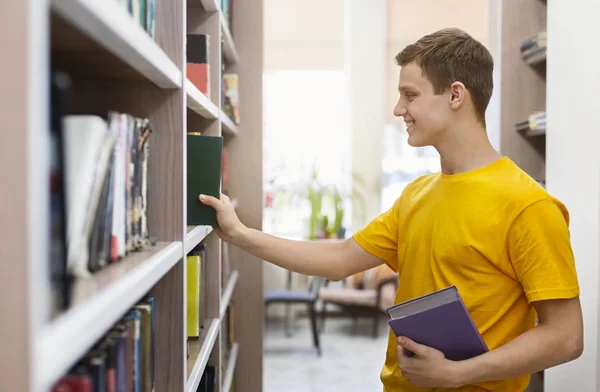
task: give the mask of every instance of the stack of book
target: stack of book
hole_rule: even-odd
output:
[[[148,295],[129,311],[69,372],[53,386],[52,392],[86,391],[118,391],[153,392],[155,380],[154,371],[155,355],[154,351],[155,341],[154,337],[155,329],[154,297]]]
[[[147,218],[148,203],[147,198],[148,177],[149,139],[152,129],[148,120],[136,118],[124,113],[110,112],[106,119],[93,115],[68,115],[63,120],[63,145],[67,215],[68,269],[71,275],[84,278],[112,262],[116,262],[132,252],[141,250],[154,243],[149,234]]]
[[[540,32],[539,34],[530,37],[523,41],[520,47],[521,57],[529,64],[534,64],[542,62],[546,59],[547,37],[546,32]]]
[[[156,0],[116,0],[136,21],[148,34],[150,37],[155,38],[155,16]]]
[[[528,136],[544,135],[546,132],[546,111],[538,111],[531,114],[527,120],[515,124],[515,130]]]

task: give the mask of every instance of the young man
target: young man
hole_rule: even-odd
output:
[[[485,111],[492,93],[493,60],[486,48],[463,31],[456,29],[445,29],[422,38],[399,53],[395,59],[401,67],[399,82],[400,97],[393,114],[404,117],[411,146],[435,146],[441,157],[442,172],[421,177],[408,185],[391,209],[379,216],[351,239],[337,243],[296,242],[277,238],[245,227],[237,218],[227,198],[200,197],[201,201],[216,209],[220,228],[216,231],[221,238],[265,260],[294,271],[338,280],[358,272],[386,263],[400,274],[396,304],[455,284],[490,351],[463,362],[446,360],[441,352],[390,333],[385,363],[381,375],[385,391],[430,391],[451,388],[456,391],[523,391],[529,383],[529,374],[576,359],[583,351],[583,326],[578,283],[568,227],[569,215],[564,205],[550,195],[507,157],[502,157],[490,144],[485,129]],[[406,357],[404,349],[417,353],[414,357]]]

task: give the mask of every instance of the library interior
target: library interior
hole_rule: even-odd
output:
[[[5,122],[0,132],[0,290],[0,392],[205,392],[382,391],[381,373],[391,332],[389,308],[397,303],[398,273],[385,263],[339,280],[284,269],[222,239],[215,210],[199,201],[200,193],[223,198],[246,227],[292,241],[345,242],[396,203],[406,186],[418,178],[441,170],[440,157],[434,146],[410,147],[404,120],[393,113],[399,95],[397,53],[421,37],[444,28],[460,28],[484,45],[494,58],[494,90],[484,116],[491,145],[568,208],[570,237],[581,291],[585,349],[578,359],[531,374],[526,392],[600,391],[600,153],[600,129],[588,116],[600,109],[600,53],[595,50],[600,2],[579,0],[5,0],[0,2],[0,113]]]

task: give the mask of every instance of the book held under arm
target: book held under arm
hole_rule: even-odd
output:
[[[436,349],[444,353],[446,358],[452,360],[462,360],[472,358],[488,351],[487,346],[474,323],[456,287],[452,286],[393,306],[386,310],[390,318],[388,323],[396,336],[404,336],[416,342]]]

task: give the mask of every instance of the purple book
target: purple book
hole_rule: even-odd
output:
[[[454,360],[464,360],[485,353],[488,349],[473,321],[456,287],[452,286],[445,289],[395,305],[387,309],[390,319],[388,323],[396,336],[406,336],[417,343],[435,348],[444,353],[447,359]]]

